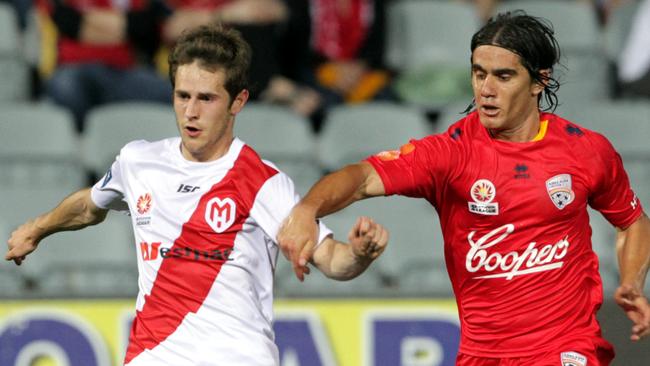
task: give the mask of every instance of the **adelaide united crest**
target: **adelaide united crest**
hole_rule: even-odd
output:
[[[574,200],[575,194],[572,189],[572,180],[570,174],[562,174],[554,176],[546,181],[546,188],[551,200],[558,209],[562,210]]]

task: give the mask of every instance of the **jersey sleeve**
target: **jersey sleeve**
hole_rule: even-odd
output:
[[[375,169],[379,175],[384,185],[386,195],[401,195],[418,198],[424,198],[434,203],[434,198],[450,174],[453,167],[458,159],[458,155],[455,151],[454,143],[445,135],[435,135],[418,140],[413,140],[396,150],[381,152],[366,159]]]
[[[98,207],[105,209],[110,209],[118,211],[128,211],[128,204],[124,201],[125,183],[123,180],[123,175],[121,169],[122,162],[119,155],[104,176],[91,188],[91,198]]]
[[[298,202],[300,198],[295,191],[294,183],[286,174],[279,172],[265,182],[256,196],[255,202],[251,210],[251,214],[268,236],[277,244],[277,235],[283,221],[289,214],[291,210]],[[319,234],[317,246],[321,244],[326,237],[332,235],[332,231],[319,219]]]
[[[596,134],[594,140],[598,155],[602,161],[596,169],[595,181],[594,184],[595,188],[590,197],[589,202],[591,207],[602,213],[605,218],[613,225],[620,228],[626,228],[634,222],[642,213],[642,208],[639,200],[631,188],[630,183],[621,158],[609,141],[602,135]]]

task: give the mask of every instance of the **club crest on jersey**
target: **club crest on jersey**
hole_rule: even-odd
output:
[[[558,209],[562,210],[574,200],[575,195],[572,189],[572,180],[570,174],[562,174],[554,176],[546,181],[546,188],[551,200]]]
[[[561,353],[561,358],[562,366],[587,366],[587,358],[583,355],[576,352],[565,352]]]
[[[216,197],[208,201],[206,205],[205,215],[205,219],[208,225],[217,233],[221,233],[225,231],[234,223],[236,214],[236,203],[230,198],[221,199]]]
[[[470,190],[470,195],[473,201],[474,202],[468,202],[469,211],[473,213],[484,215],[498,215],[499,211],[497,202],[492,202],[496,195],[496,190],[494,184],[490,181],[486,179],[478,179],[472,186]]]

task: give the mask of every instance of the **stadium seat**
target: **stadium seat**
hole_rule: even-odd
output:
[[[134,252],[132,235],[129,226],[129,219],[115,214],[109,214],[107,221],[101,225],[75,232],[58,233],[43,240],[36,251],[19,267],[12,268],[12,276],[16,277],[15,281],[20,284],[21,297],[60,296],[96,296],[99,292],[108,290],[106,283],[115,283],[111,289],[115,292],[121,288],[134,293],[124,280],[128,276],[137,278],[134,257],[129,251]],[[2,236],[8,239],[9,233],[28,220],[53,208],[71,192],[63,187],[52,186],[37,188],[11,188],[3,190],[3,203],[0,207],[0,220],[4,228],[0,230],[7,233]],[[3,266],[0,271],[10,270]]]
[[[10,3],[0,2],[0,81],[0,102],[17,101],[23,101],[27,100],[30,84],[28,63],[24,58],[19,42],[21,38],[19,31],[18,20],[14,9]]]
[[[25,263],[25,271],[32,272],[38,284],[38,292],[44,296],[89,297],[134,297],[138,289],[137,283],[138,278],[135,246],[129,217],[120,213],[110,212],[105,221],[95,226],[88,227],[78,231],[58,233],[43,240],[38,249]]]
[[[316,142],[310,127],[310,121],[294,113],[289,108],[279,106],[250,102],[244,107],[241,113],[237,115],[235,125],[235,134],[259,153],[261,157],[274,163],[294,180],[298,193],[303,194],[321,177],[322,171],[316,158]]]
[[[0,264],[0,284],[0,298],[19,298],[24,293],[26,282],[19,270],[21,268],[16,266],[13,262],[8,262],[3,260]],[[5,242],[9,239],[12,229],[1,216],[0,218],[0,238]],[[5,250],[6,246],[1,249]]]
[[[441,109],[438,115],[436,120],[435,129],[436,133],[442,133],[446,132],[449,127],[454,123],[466,116],[464,112],[466,108],[470,105],[472,98],[465,100],[460,100],[456,102],[450,104]]]
[[[407,103],[435,111],[447,104],[455,98],[467,96],[471,97],[471,88],[469,76],[470,44],[471,36],[480,28],[480,22],[473,5],[462,2],[413,0],[395,2],[387,8],[387,37],[386,63],[400,72],[394,84],[396,93]]]
[[[127,102],[110,104],[95,108],[89,114],[86,121],[86,128],[83,139],[83,160],[85,165],[98,176],[102,175],[110,166],[122,147],[129,142],[140,139],[154,141],[170,137],[178,136],[174,112],[170,106],[156,103],[138,102]]]
[[[561,50],[560,65],[555,65],[554,76],[562,85],[558,92],[559,100],[569,103],[577,101],[606,99],[609,95],[611,90],[609,82],[608,64],[602,43],[602,32],[599,26],[596,12],[592,4],[588,2],[555,0],[539,1],[516,0],[500,3],[496,10],[500,12],[519,9],[523,9],[530,15],[543,18],[551,22]]]
[[[16,271],[22,278],[23,283],[27,284],[24,295],[35,296],[118,296],[134,294],[137,283],[137,272],[135,258],[134,242],[129,218],[122,214],[111,212],[104,223],[77,231],[57,233],[43,240],[37,249]],[[17,188],[5,190],[3,194],[3,204],[0,208],[0,222],[3,222],[7,232],[12,231],[27,220],[52,209],[71,192],[58,186],[48,188]],[[125,282],[125,278],[130,278],[132,282]]]
[[[86,173],[80,161],[79,154],[79,140],[74,128],[72,116],[65,110],[53,105],[45,104],[21,103],[5,103],[0,105],[0,183],[0,187],[41,187],[56,186],[63,187],[69,190],[78,189],[86,184]]]
[[[472,4],[444,1],[407,0],[394,3],[389,9],[388,26],[389,41],[392,33],[394,45],[400,52],[393,51],[394,55],[398,53],[401,57],[392,61],[392,66],[400,70],[411,69],[432,64],[452,65],[461,63],[465,67],[469,66],[470,50],[469,44],[473,34],[480,26],[480,22]],[[389,56],[391,51],[389,42]]]
[[[396,292],[401,295],[451,295],[444,259],[444,243],[437,214],[432,206],[424,200],[405,197],[393,196],[391,197],[379,197],[357,202],[342,211],[325,218],[326,223],[342,241],[347,241],[347,233],[358,216],[368,216],[388,229],[390,233],[390,241],[386,250],[377,262],[373,264],[384,284],[383,293]]]
[[[331,109],[328,114],[319,141],[319,158],[326,169],[331,170],[338,169],[346,164],[360,161],[370,155],[386,150],[397,149],[411,139],[422,138],[431,133],[432,129],[421,111],[415,108],[396,104],[375,102],[356,106],[341,106]]]
[[[629,2],[624,2],[620,5],[615,7],[609,16],[604,27],[604,41],[605,51],[609,60],[616,63],[624,47],[633,22],[634,16],[637,10],[639,2],[633,1]]]
[[[574,52],[590,53],[595,50],[599,50],[601,46],[600,30],[596,12],[592,4],[588,2],[556,0],[537,1],[515,0],[510,1],[501,2],[497,8],[498,12],[510,11],[518,9],[524,10],[527,14],[549,20],[552,23],[556,38],[563,50]]]

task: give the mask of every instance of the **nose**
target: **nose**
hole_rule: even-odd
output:
[[[481,96],[485,98],[494,97],[495,95],[494,78],[490,75],[489,75],[482,80],[480,86],[480,90]]]
[[[187,103],[185,109],[185,113],[184,113],[187,120],[192,120],[198,118],[198,104],[196,99],[194,98],[190,98]]]

